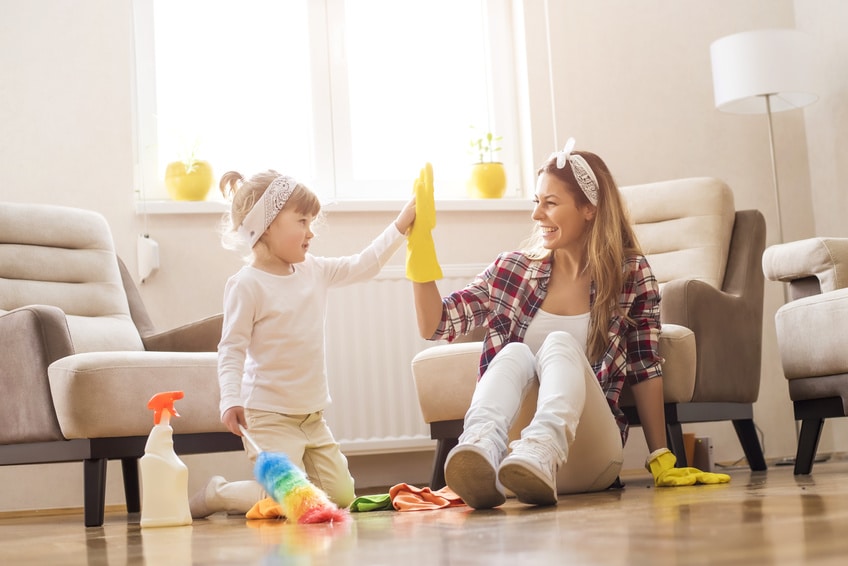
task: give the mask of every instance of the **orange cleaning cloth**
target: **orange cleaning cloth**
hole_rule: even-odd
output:
[[[404,483],[400,483],[392,487],[389,492],[394,508],[399,511],[407,511],[430,510],[465,505],[464,501],[447,486],[434,492],[429,487],[421,488]]]
[[[252,520],[259,519],[276,519],[285,518],[281,505],[272,498],[268,497],[257,502],[246,514],[246,519]]]

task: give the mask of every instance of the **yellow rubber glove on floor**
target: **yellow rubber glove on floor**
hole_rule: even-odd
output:
[[[415,220],[409,232],[407,243],[406,270],[406,277],[412,281],[422,283],[441,279],[443,275],[436,254],[434,242],[431,233],[436,224],[436,214],[434,198],[433,173],[431,164],[427,163],[420,173],[414,184],[414,189],[416,212]]]
[[[698,484],[711,484],[728,483],[731,478],[727,474],[704,472],[694,467],[675,468],[676,456],[666,448],[655,451],[649,456],[645,467],[651,472],[656,487],[667,487],[686,486]]]

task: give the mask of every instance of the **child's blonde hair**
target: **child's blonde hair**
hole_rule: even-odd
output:
[[[246,181],[241,173],[234,171],[228,171],[220,177],[219,187],[223,195],[232,201],[230,211],[223,217],[222,236],[222,242],[225,248],[244,252],[245,259],[252,258],[254,254],[253,249],[248,249],[249,244],[238,235],[238,230],[255,203],[259,201],[273,180],[281,175],[272,169],[254,175]],[[298,183],[282,209],[294,209],[297,213],[309,215],[317,219],[321,213],[321,205],[317,196],[303,184]],[[255,246],[265,246],[264,242],[260,239]]]

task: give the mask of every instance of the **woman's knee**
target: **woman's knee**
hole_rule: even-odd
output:
[[[570,349],[574,349],[582,351],[582,347],[576,338],[569,332],[559,330],[549,333],[540,349],[555,347],[562,347]]]

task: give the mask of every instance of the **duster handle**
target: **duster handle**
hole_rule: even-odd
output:
[[[244,427],[243,425],[239,424],[239,428],[243,436],[257,453],[263,452],[257,444]]]

